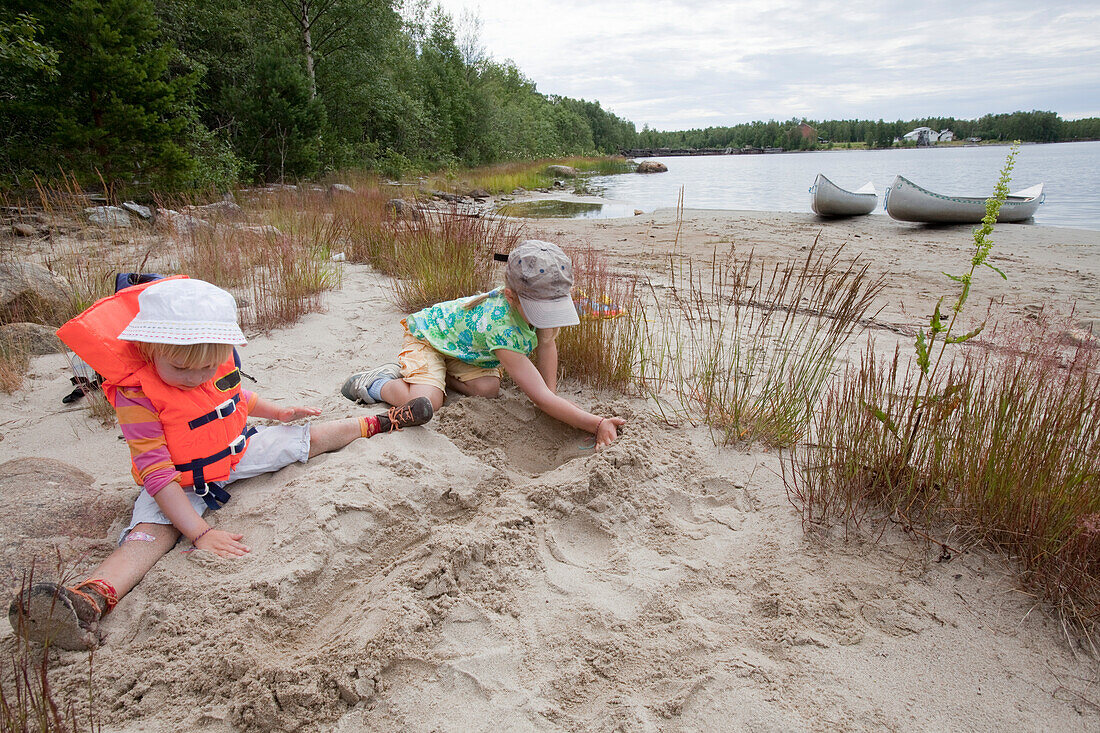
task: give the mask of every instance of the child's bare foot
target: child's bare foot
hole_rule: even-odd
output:
[[[379,432],[383,432],[421,425],[429,421],[433,415],[433,410],[431,402],[427,397],[416,397],[400,406],[391,407],[388,412],[377,416],[380,424]]]
[[[97,624],[111,603],[96,587],[85,582],[71,588],[52,583],[36,583],[13,600],[9,608],[9,621],[15,631],[30,640],[70,650],[84,650],[94,648],[102,641]]]

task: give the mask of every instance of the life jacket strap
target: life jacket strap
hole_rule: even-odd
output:
[[[210,510],[215,511],[221,508],[232,496],[224,489],[224,485],[218,482],[208,482],[202,481],[201,490],[197,480],[194,487],[196,495],[202,498]]]
[[[183,472],[191,472],[194,490],[195,494],[203,499],[211,510],[219,509],[232,497],[219,482],[207,482],[203,475],[204,467],[217,462],[232,455],[236,455],[244,451],[249,438],[258,432],[255,427],[246,426],[240,435],[227,447],[210,456],[175,465],[176,470]]]
[[[209,423],[215,420],[222,419],[234,413],[240,398],[240,394],[234,394],[233,396],[222,403],[209,412],[188,422],[188,427],[193,430]]]

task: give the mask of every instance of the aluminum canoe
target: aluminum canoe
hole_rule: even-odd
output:
[[[869,214],[874,208],[877,202],[877,193],[872,182],[869,182],[856,191],[849,191],[838,186],[822,174],[818,174],[814,184],[810,189],[812,210],[820,216],[852,216]]]
[[[884,208],[891,217],[901,221],[925,223],[976,223],[982,220],[986,212],[986,197],[948,196],[929,191],[898,174],[886,192]],[[998,222],[1019,222],[1031,218],[1044,199],[1043,183],[1009,194],[999,211]]]

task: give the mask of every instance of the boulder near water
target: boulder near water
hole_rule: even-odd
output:
[[[655,161],[642,161],[636,168],[636,173],[652,173],[667,172],[667,166],[661,162]]]

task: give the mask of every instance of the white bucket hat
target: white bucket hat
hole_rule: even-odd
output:
[[[139,312],[118,336],[119,340],[184,345],[206,343],[245,344],[246,340],[237,322],[236,302],[231,294],[213,284],[195,279],[184,278],[165,280],[149,286],[138,295]]]
[[[529,323],[536,328],[552,328],[579,324],[579,316],[570,295],[573,284],[572,260],[555,244],[538,240],[525,240],[517,245],[509,254],[507,266],[507,281],[512,283]]]

